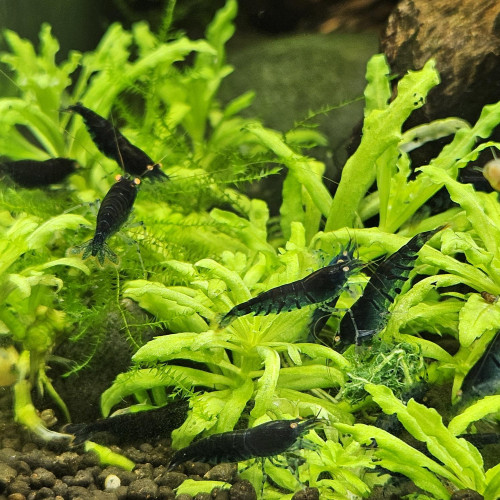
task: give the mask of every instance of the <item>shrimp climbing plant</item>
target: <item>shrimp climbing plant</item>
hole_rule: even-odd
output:
[[[113,111],[126,135],[157,159],[167,157],[172,179],[161,188],[145,184],[143,197],[136,205],[136,216],[148,226],[147,239],[141,232],[135,239],[143,239],[142,255],[151,273],[168,257],[217,255],[225,248],[239,249],[244,245],[217,231],[217,222],[210,218],[205,208],[215,200],[243,213],[251,207],[246,198],[227,186],[230,180],[259,178],[262,170],[249,174],[247,156],[260,148],[250,133],[239,131],[248,122],[237,114],[251,103],[253,95],[250,91],[222,107],[214,96],[222,80],[233,69],[225,62],[225,42],[233,35],[237,1],[229,0],[208,28],[205,40],[193,40],[180,36],[165,42],[152,33],[146,23],[137,23],[130,32],[117,24],[111,25],[95,51],[83,54],[74,51],[61,63],[56,62],[59,45],[48,24],[41,25],[39,50],[10,30],[2,32],[9,51],[1,53],[2,77],[13,85],[16,97],[0,97],[0,147],[2,154],[11,159],[74,157],[82,168],[67,180],[66,189],[29,191],[15,187],[5,179],[0,189],[1,221],[0,295],[3,301],[0,322],[2,332],[22,353],[17,364],[20,384],[15,386],[17,417],[31,428],[38,426],[39,420],[28,421],[36,414],[31,402],[31,389],[34,383],[51,393],[68,419],[68,411],[53,389],[46,374],[46,362],[54,347],[72,330],[71,340],[77,341],[88,334],[90,322],[98,329],[113,303],[109,292],[119,272],[114,269],[91,269],[76,257],[64,257],[65,251],[85,241],[81,233],[93,225],[78,212],[93,215],[88,203],[100,198],[108,191],[116,173],[122,172],[120,165],[99,155],[81,120],[59,111],[81,100],[106,117]],[[121,247],[121,272],[128,278],[144,275],[145,268],[139,269],[136,248]],[[72,267],[89,275],[86,283],[71,273],[51,273],[56,266]],[[126,96],[131,92],[143,99],[140,114],[128,106]],[[194,64],[176,67],[174,63],[185,60],[192,53]],[[90,356],[75,364],[74,372],[89,362]],[[225,170],[218,183],[215,179],[223,165]],[[86,342],[95,350],[99,342]],[[51,435],[39,425],[40,434]],[[56,306],[64,302],[64,310]],[[227,163],[235,166],[228,171]]]
[[[256,241],[262,249],[256,253],[253,260],[243,253],[223,252],[220,262],[210,259],[203,259],[194,264],[171,261],[165,262],[178,276],[179,282],[188,282],[189,286],[172,286],[140,280],[127,283],[122,294],[133,299],[167,325],[172,334],[154,339],[138,350],[133,358],[137,369],[118,377],[112,387],[102,395],[103,410],[105,414],[124,396],[141,390],[180,385],[187,389],[204,387],[206,392],[191,397],[192,413],[186,422],[175,434],[175,446],[184,446],[206,428],[220,433],[234,428],[248,402],[253,400],[252,421],[272,410],[278,415],[289,413],[291,399],[299,406],[317,412],[321,409],[340,421],[350,420],[350,416],[329,401],[303,392],[341,386],[344,380],[341,369],[348,363],[342,356],[327,347],[307,342],[307,325],[311,314],[306,308],[278,315],[242,318],[223,329],[218,329],[218,321],[230,305],[249,299],[251,292],[303,277],[305,270],[318,268],[318,257],[309,251],[305,244],[305,232],[301,223],[294,223],[290,239],[281,255],[263,240]],[[265,236],[266,212],[260,209],[258,218],[248,221],[240,219],[245,231]],[[205,368],[178,366],[176,360],[190,360]],[[263,280],[267,269],[275,269],[269,279]],[[263,202],[255,199],[251,204],[262,207]]]
[[[324,265],[324,254],[334,256],[355,240],[360,258],[366,261],[397,251],[414,234],[447,225],[433,244],[422,247],[415,271],[426,276],[397,299],[380,337],[387,343],[402,342],[415,346],[421,357],[433,360],[427,369],[430,381],[453,378],[455,396],[464,377],[500,327],[496,302],[481,301],[481,291],[497,296],[500,292],[497,246],[499,221],[496,194],[478,193],[456,181],[458,170],[477,158],[482,149],[499,146],[491,141],[477,145],[477,141],[488,137],[500,121],[500,103],[488,105],[474,125],[452,118],[434,122],[403,133],[401,128],[409,114],[424,103],[428,91],[440,80],[431,60],[419,71],[409,73],[399,82],[397,97],[390,102],[389,70],[383,56],[374,56],[368,64],[365,115],[362,141],[356,153],[347,161],[337,193],[332,199],[322,182],[323,164],[299,153],[284,137],[253,122],[244,127],[287,168],[280,221],[284,241],[276,242],[267,236],[268,209],[262,201],[240,199],[244,215],[213,209],[210,214],[220,231],[234,243],[217,257],[192,263],[174,260],[164,262],[174,283],[137,280],[128,282],[123,291],[167,326],[172,334],[157,338],[140,348],[133,357],[134,367],[130,372],[120,375],[101,398],[104,415],[125,396],[134,394],[148,403],[159,404],[165,399],[165,387],[201,391],[190,396],[191,412],[185,424],[174,434],[174,447],[184,447],[195,435],[231,430],[250,403],[251,425],[271,411],[278,417],[319,412],[347,433],[354,408],[347,400],[332,400],[331,391],[348,385],[347,376],[365,383],[369,380],[356,376],[352,353],[343,357],[328,347],[306,341],[311,309],[306,308],[263,317],[245,316],[220,329],[220,319],[234,306],[265,290],[300,279]],[[411,176],[410,151],[424,142],[448,135],[453,138],[438,156]],[[428,218],[421,210],[425,202],[444,185],[458,205]],[[459,342],[459,351],[452,356],[435,342],[419,337],[423,331],[454,336]],[[337,462],[327,459],[328,454],[340,452],[318,438],[317,443],[324,447],[315,469],[338,477]],[[370,489],[351,477],[335,487],[363,495]],[[370,469],[370,458],[357,448],[357,464]],[[467,286],[470,292],[447,294],[444,288],[459,284]],[[363,227],[365,221],[378,214],[378,227]],[[327,482],[317,481],[318,487],[331,488]],[[377,189],[371,193],[366,192],[374,181]],[[486,401],[481,407],[482,415],[487,414]],[[465,259],[455,259],[456,253],[464,253]],[[348,304],[353,301],[345,296],[340,302]],[[490,411],[498,411],[490,399]],[[322,216],[327,222],[320,232]]]
[[[176,261],[165,262],[177,275],[177,286],[140,280],[127,283],[123,294],[133,299],[163,322],[173,334],[150,341],[134,355],[135,369],[118,377],[112,387],[102,395],[104,415],[126,395],[153,388],[158,395],[158,387],[181,385],[188,389],[201,386],[213,390],[191,398],[192,411],[186,422],[175,435],[174,446],[183,446],[203,430],[220,432],[233,429],[248,402],[252,401],[251,420],[257,419],[270,409],[280,415],[289,411],[291,401],[314,412],[320,409],[337,421],[350,420],[349,406],[334,405],[326,390],[345,385],[344,374],[349,363],[333,349],[306,341],[311,308],[263,317],[243,317],[222,330],[217,328],[219,318],[236,304],[246,301],[254,294],[304,277],[321,266],[321,253],[314,251],[322,216],[329,217],[334,201],[322,182],[323,164],[297,152],[276,133],[255,123],[245,126],[263,146],[270,149],[289,170],[284,187],[280,221],[283,234],[288,240],[283,248],[274,246],[267,236],[267,206],[260,200],[247,201],[246,218],[217,209],[210,212],[222,233],[230,234],[238,251],[224,251],[219,260],[203,259],[194,264]],[[408,74],[399,85],[399,95],[383,114],[389,122],[386,148],[398,146],[398,132],[410,112],[422,104],[428,91],[437,83],[437,74],[431,62],[422,71]],[[369,66],[366,96],[372,124],[380,123],[374,119],[388,97],[387,69],[379,56]],[[182,359],[200,363],[196,368],[180,366],[175,362]],[[340,253],[340,244],[330,243],[327,254]],[[371,137],[381,132],[378,124]]]

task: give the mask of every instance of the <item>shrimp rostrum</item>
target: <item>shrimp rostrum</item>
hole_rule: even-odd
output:
[[[320,422],[316,416],[308,419],[276,420],[267,422],[249,429],[239,430],[217,434],[201,439],[178,451],[173,456],[169,465],[169,469],[187,461],[201,461],[214,464],[226,462],[238,462],[254,458],[262,458],[271,457],[282,454],[292,448],[303,434]]]
[[[220,325],[224,327],[230,324],[235,318],[249,314],[260,315],[277,314],[283,311],[289,312],[309,305],[329,302],[338,297],[345,288],[349,276],[366,266],[361,260],[348,258],[337,260],[334,264],[323,267],[302,279],[270,289],[247,301],[233,307],[221,320]]]

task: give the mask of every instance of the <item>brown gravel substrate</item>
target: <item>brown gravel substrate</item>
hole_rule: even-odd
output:
[[[167,471],[168,460],[172,453],[167,439],[153,443],[110,445],[112,450],[122,454],[137,464],[131,472],[112,466],[101,466],[95,453],[72,448],[44,444],[31,437],[28,432],[12,421],[10,397],[3,396],[0,400],[0,500],[41,500],[45,499],[64,500],[192,500],[257,500],[257,494],[251,483],[238,477],[236,464],[221,464],[214,466],[203,463],[187,463],[172,471]],[[184,494],[176,495],[175,490],[187,478],[198,480],[212,480],[224,481],[231,484],[230,489],[198,494],[194,497]],[[294,495],[294,500],[319,500],[318,491],[312,487]]]

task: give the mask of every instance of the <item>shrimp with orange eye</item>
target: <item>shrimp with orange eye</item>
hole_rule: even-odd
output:
[[[186,461],[202,461],[214,464],[226,462],[238,462],[254,458],[262,458],[271,457],[282,454],[291,448],[305,432],[317,425],[320,421],[317,417],[307,419],[277,420],[267,422],[249,429],[239,430],[216,434],[199,440],[186,447],[175,452],[169,464],[169,470]]]
[[[349,276],[363,268],[366,264],[357,259],[351,259],[349,256],[338,260],[335,264],[323,267],[302,279],[270,289],[247,301],[234,306],[228,313],[223,316],[220,322],[220,327],[227,327],[235,318],[249,314],[260,315],[277,314],[283,311],[290,311],[314,304],[329,303],[339,296],[345,288]]]
[[[101,153],[117,162],[128,173],[134,176],[139,176],[156,180],[165,180],[169,178],[165,173],[161,171],[161,165],[155,162],[142,150],[128,141],[111,122],[80,103],[77,103],[68,107],[65,111],[72,111],[77,113],[82,117],[87,128],[95,144]]]
[[[95,233],[92,239],[75,248],[75,254],[83,250],[82,258],[85,259],[91,255],[97,258],[102,266],[107,256],[112,262],[117,263],[117,256],[108,246],[106,242],[114,233],[118,231],[127,220],[132,209],[140,182],[139,178],[131,179],[131,178],[118,175],[115,182],[108,191],[101,204],[98,212]]]

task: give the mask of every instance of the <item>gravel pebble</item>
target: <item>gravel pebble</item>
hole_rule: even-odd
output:
[[[82,470],[78,470],[74,476],[66,476],[63,478],[64,482],[70,486],[81,486],[87,488],[94,483],[94,478],[91,469],[84,469]]]
[[[48,470],[53,470],[54,460],[54,455],[50,452],[45,452],[38,449],[33,450],[23,454],[23,459],[29,466],[33,470],[40,468],[44,468]]]
[[[237,473],[237,465],[234,463],[221,463],[211,468],[203,477],[205,479],[218,481],[231,482],[234,478]]]
[[[68,491],[68,485],[60,479],[56,479],[54,486],[52,488],[56,496],[60,496],[64,498],[66,498]]]
[[[179,472],[169,471],[156,478],[155,482],[160,486],[167,486],[173,489],[177,488],[186,478],[187,480],[187,475]]]
[[[92,492],[91,490],[93,500],[117,500],[117,496],[115,492],[106,492],[98,490],[93,490]]]
[[[193,497],[191,495],[187,494],[180,494],[175,497],[175,500],[193,500]]]
[[[158,490],[158,485],[151,479],[139,479],[130,483],[128,490],[127,500],[144,500],[156,498]]]
[[[9,484],[17,475],[17,471],[5,463],[0,463],[0,493],[4,492]]]
[[[175,491],[171,488],[168,486],[159,486],[158,489],[158,500],[174,500],[175,496]]]
[[[215,488],[213,492],[212,493],[212,497],[216,500],[228,500],[230,499],[230,495],[228,490],[223,489]]]
[[[233,484],[229,490],[229,498],[232,500],[257,500],[257,494],[251,482],[247,480],[239,480]]]
[[[29,443],[24,444],[22,448],[22,452],[25,453],[26,453],[39,449],[38,445],[36,443],[32,442],[27,442]]]
[[[84,467],[88,467],[99,466],[99,458],[96,453],[92,452],[87,452],[80,456],[80,465]]]
[[[69,488],[68,486],[67,496],[68,500],[90,500],[92,497],[92,492],[81,486],[70,486]]]
[[[80,458],[78,454],[74,452],[63,452],[62,454],[55,457],[55,462],[49,470],[52,470],[57,477],[61,477],[65,475],[74,475],[78,469],[80,464]]]
[[[139,464],[147,462],[148,460],[146,453],[137,449],[134,447],[126,447],[122,452],[125,456],[134,462]]]
[[[176,496],[175,492],[170,487],[166,486],[159,486],[157,495],[158,499],[159,500],[174,500]]]
[[[128,487],[123,485],[121,485],[115,490],[114,491],[115,496],[116,494],[117,500],[125,500],[127,499],[127,495]]]
[[[154,450],[154,447],[149,443],[144,443],[139,446],[139,450],[149,454]]]
[[[19,460],[19,452],[17,452],[11,448],[5,448],[0,450],[0,463],[1,463],[15,467],[15,465]]]
[[[35,500],[54,499],[55,495],[52,489],[48,487],[42,487],[35,493],[34,498]]]
[[[145,463],[143,464],[139,464],[134,468],[133,472],[136,476],[136,479],[141,479],[145,478],[152,479],[153,477],[154,469],[152,464],[150,463]]]
[[[16,460],[12,465],[16,470],[19,474],[31,475],[31,469],[29,465],[23,460]]]
[[[203,492],[199,492],[201,493],[196,494],[194,498],[194,500],[210,500],[212,499],[212,495],[209,493]]]
[[[13,494],[18,493],[24,495],[22,496],[27,496],[31,492],[31,488],[27,479],[26,481],[16,478],[8,487],[7,492],[11,494]]]
[[[292,500],[319,500],[319,490],[316,488],[310,487],[306,487],[306,488],[300,491],[299,491],[293,495]]]
[[[54,486],[56,479],[55,475],[47,469],[41,468],[36,468],[33,472],[30,477],[30,483],[33,489],[39,489],[43,487],[48,487],[50,488]]]
[[[184,465],[184,470],[185,474],[190,475],[197,475],[202,477],[213,467],[207,463],[197,462],[186,462]]]
[[[20,493],[11,493],[7,498],[7,500],[26,500],[26,496],[24,494]]]
[[[20,437],[13,437],[15,438],[9,437],[7,437],[2,440],[2,447],[7,448],[11,448],[16,450],[20,450],[21,448],[21,442]]]

